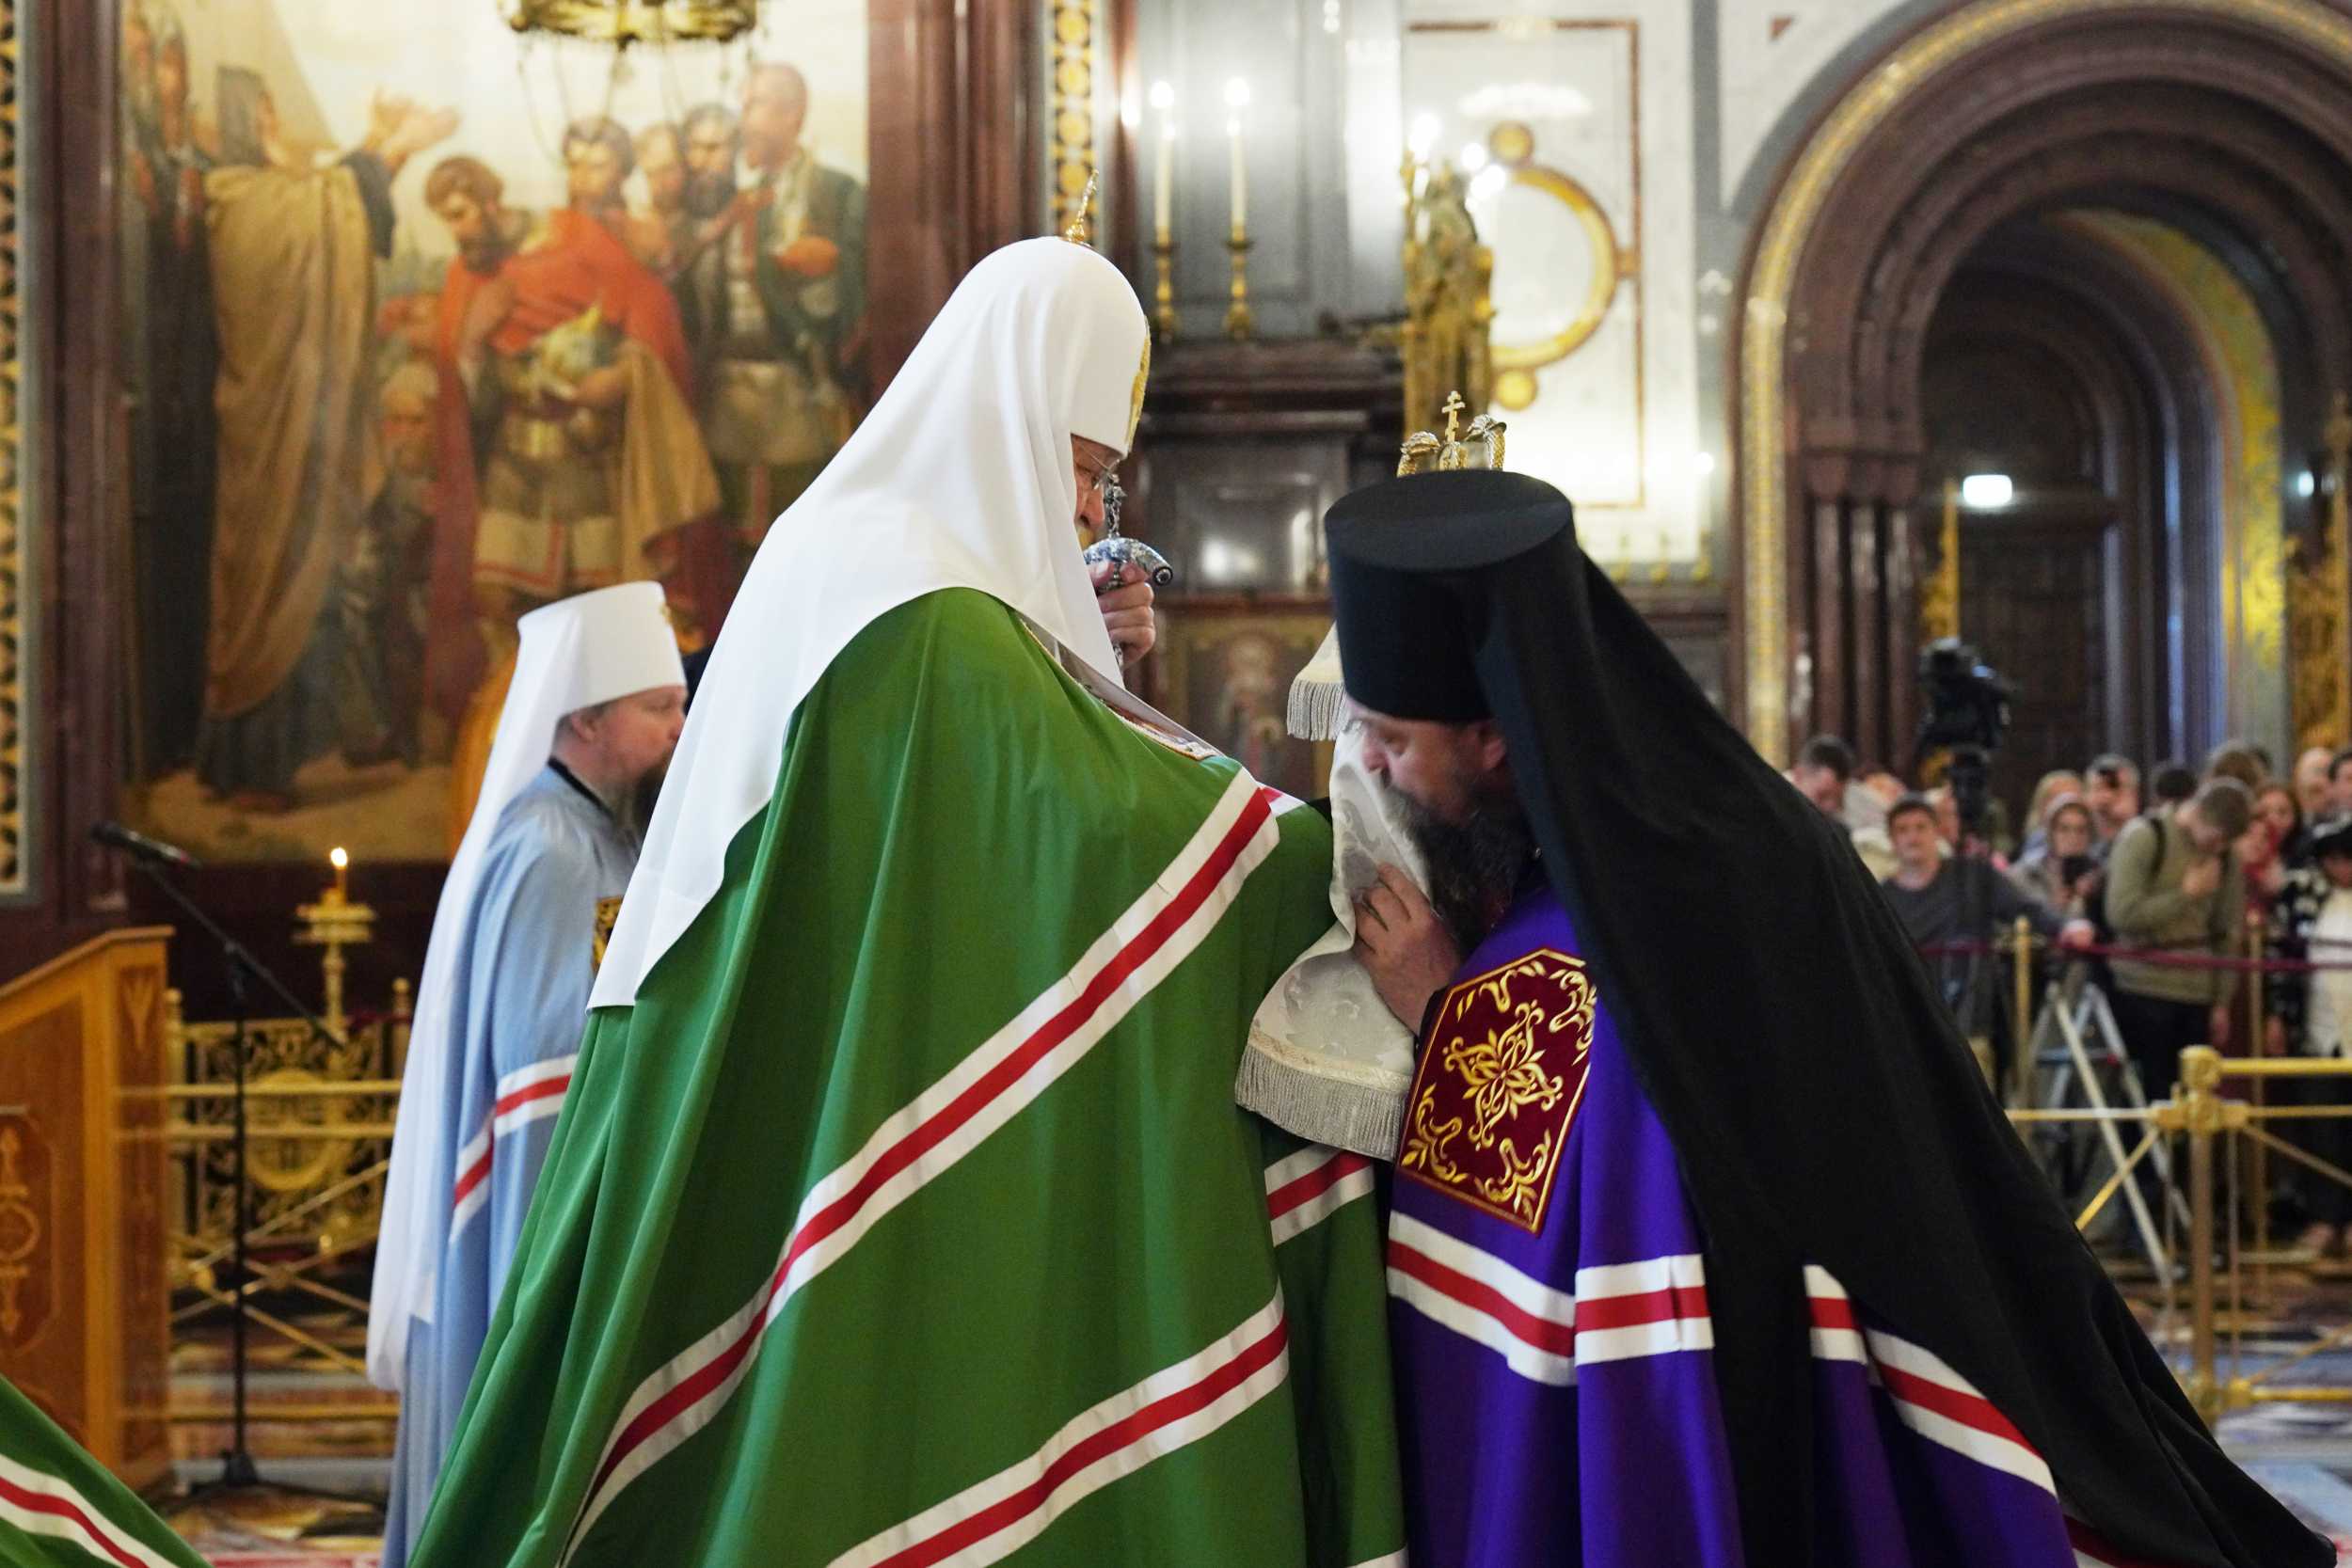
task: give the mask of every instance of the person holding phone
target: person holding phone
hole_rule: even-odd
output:
[[[2173,956],[2224,957],[2235,954],[2246,911],[2244,867],[2231,847],[2251,822],[2251,794],[2235,779],[2215,778],[2167,816],[2137,819],[2121,832],[2108,854],[2106,915],[2122,945],[2152,950],[2146,958],[2113,958],[2114,1011],[2150,1100],[2163,1099],[2172,1091],[2181,1050],[2193,1043],[2227,1047],[2234,974],[2227,970],[2164,962]]]
[[[2065,793],[2052,800],[2043,822],[2042,844],[2024,854],[2009,874],[2023,893],[2068,919],[2085,916],[2088,897],[2099,871],[2094,852],[2095,829],[2091,811],[2079,796]]]

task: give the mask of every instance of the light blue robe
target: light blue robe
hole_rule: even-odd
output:
[[[586,1021],[597,903],[624,894],[640,847],[635,835],[551,766],[542,770],[503,810],[488,847],[458,950],[446,1101],[434,1132],[439,1152],[426,1169],[448,1173],[424,1223],[434,1228],[438,1263],[433,1321],[410,1323],[382,1568],[402,1568],[423,1525],[433,1486],[453,1435],[549,1142]]]

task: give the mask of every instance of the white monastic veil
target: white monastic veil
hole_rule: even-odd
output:
[[[591,997],[593,1006],[632,1004],[645,975],[720,887],[728,843],[771,799],[791,714],[850,640],[883,612],[937,589],[974,587],[1001,600],[1100,673],[1119,669],[1074,536],[1073,434],[1125,451],[1141,395],[1148,347],[1147,323],[1131,287],[1113,264],[1087,247],[1058,238],[1019,242],[989,255],[962,280],[875,407],[807,491],[774,524],[745,578],[704,676]]]
[[[1389,1010],[1354,952],[1355,898],[1375,881],[1382,863],[1402,868],[1425,890],[1428,879],[1420,851],[1390,799],[1363,765],[1361,733],[1347,718],[1335,629],[1293,685],[1288,727],[1299,738],[1335,742],[1330,784],[1334,857],[1330,899],[1336,924],[1284,974],[1254,1016],[1235,1087],[1237,1102],[1298,1135],[1388,1161],[1395,1156],[1414,1065],[1415,1035]]]
[[[397,1391],[404,1371],[411,1318],[432,1321],[442,1230],[426,1217],[449,1200],[454,1153],[440,1148],[451,1046],[460,1005],[454,965],[490,839],[506,806],[547,766],[558,725],[564,714],[617,697],[684,683],[682,667],[659,583],[635,582],[592,592],[553,603],[519,618],[516,670],[501,715],[477,803],[443,886],[418,990],[376,1249],[366,1353],[367,1376],[379,1387]]]

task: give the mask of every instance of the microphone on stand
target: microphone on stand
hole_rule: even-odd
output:
[[[166,864],[185,868],[199,868],[204,863],[177,847],[138,832],[115,820],[101,820],[90,829],[89,836],[95,843],[128,853],[149,864]]]

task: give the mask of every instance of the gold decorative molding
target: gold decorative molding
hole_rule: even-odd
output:
[[[2215,544],[2222,652],[2232,734],[2268,727],[2259,716],[2278,714],[2290,700],[2286,664],[2290,614],[2282,476],[2280,383],[2277,351],[2257,302],[2236,273],[2208,247],[2169,224],[2133,214],[2094,210],[2058,220],[2109,250],[2176,305],[2217,378],[2217,417],[2224,434],[2224,496]]]
[[[2326,430],[2325,506],[2317,537],[2306,536],[2290,561],[2288,577],[2291,662],[2291,710],[2297,749],[2342,746],[2352,732],[2352,528],[2347,521],[2347,483],[2352,482],[2352,400],[2342,389],[2335,393]]]
[[[1095,46],[1098,21],[1096,0],[1057,0],[1052,8],[1052,155],[1054,192],[1054,229],[1062,230],[1078,221],[1098,166],[1096,139]]]
[[[1559,170],[1525,162],[1511,169],[1510,182],[1527,187],[1558,202],[1575,217],[1585,236],[1594,273],[1576,313],[1557,333],[1529,343],[1492,345],[1493,365],[1499,372],[1530,372],[1555,363],[1580,348],[1600,326],[1632,259],[1622,251],[1606,214],[1582,184]]]
[[[16,0],[0,2],[0,897],[30,891],[26,793],[30,746],[27,738],[25,587],[29,575],[23,511],[24,425],[21,416],[24,367],[22,336],[22,135],[19,84],[21,29]]]
[[[1918,33],[1839,100],[1802,151],[1763,223],[1745,298],[1740,369],[1745,692],[1744,726],[1753,744],[1775,765],[1788,760],[1791,643],[1787,605],[1788,496],[1785,437],[1788,319],[1800,261],[1833,189],[1862,147],[1911,96],[1963,57],[2028,27],[2061,19],[2148,13],[2141,0],[1979,0]],[[2164,8],[2187,18],[2213,17],[2266,30],[2289,44],[2352,65],[2352,18],[2304,0],[2169,0]]]

